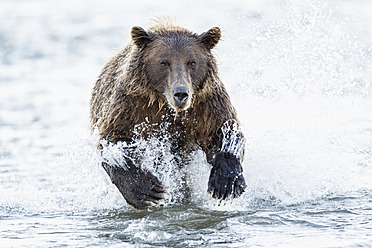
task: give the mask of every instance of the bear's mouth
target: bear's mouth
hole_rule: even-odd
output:
[[[177,118],[178,114],[181,112],[185,111],[189,108],[191,104],[191,100],[188,100],[188,101],[181,105],[178,105],[174,102],[170,101],[169,104],[171,107],[175,112],[175,118]]]

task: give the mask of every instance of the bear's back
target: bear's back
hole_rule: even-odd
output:
[[[121,83],[125,81],[124,77],[125,75],[125,71],[128,65],[131,55],[133,45],[128,45],[123,49],[116,55],[110,59],[108,63],[104,66],[98,79],[92,91],[92,97],[90,103],[90,112],[91,124],[92,128],[96,128],[99,124],[100,120],[106,117],[107,111],[108,106],[113,103],[115,95],[119,88]]]

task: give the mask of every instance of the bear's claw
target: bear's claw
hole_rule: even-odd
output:
[[[244,191],[246,187],[245,181],[242,173],[242,169],[241,164],[239,159],[232,155],[227,153],[220,153],[216,155],[215,162],[212,168],[208,184],[208,191],[214,199],[220,200],[220,205],[222,200],[226,200],[230,197],[235,198],[239,197]]]

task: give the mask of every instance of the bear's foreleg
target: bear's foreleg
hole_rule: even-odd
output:
[[[208,184],[208,192],[211,193],[211,197],[222,201],[231,198],[237,198],[243,193],[246,187],[245,180],[243,176],[243,169],[241,164],[243,159],[245,140],[241,131],[235,121],[228,121],[222,126],[221,130],[223,135],[220,148],[216,152],[213,159],[211,172]]]
[[[160,199],[164,199],[164,194],[166,191],[164,187],[157,177],[150,172],[142,169],[137,166],[133,163],[132,159],[123,155],[124,157],[125,164],[120,164],[111,165],[105,162],[102,162],[102,166],[108,174],[113,184],[115,184],[129,205],[130,205],[137,209],[145,209],[152,206],[158,205]]]

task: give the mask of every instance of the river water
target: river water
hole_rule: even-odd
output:
[[[371,3],[365,0],[349,1],[230,1],[158,1],[18,0],[0,0],[0,247],[231,247],[372,247],[372,24]],[[164,206],[145,211],[136,211],[127,205],[101,167],[96,149],[97,137],[90,133],[88,114],[91,89],[104,63],[129,41],[130,28],[137,25],[148,27],[157,16],[175,16],[180,24],[200,34],[213,26],[220,26],[224,35],[216,50],[220,74],[236,107],[247,141],[244,172],[248,187],[242,197],[220,207],[206,193],[209,167],[202,154],[196,154],[187,170],[191,192],[191,203],[180,204],[177,199],[182,197],[177,189],[179,171],[172,167],[171,155],[155,144],[149,144],[149,156],[161,152],[169,157],[167,167],[159,170],[174,196]]]

